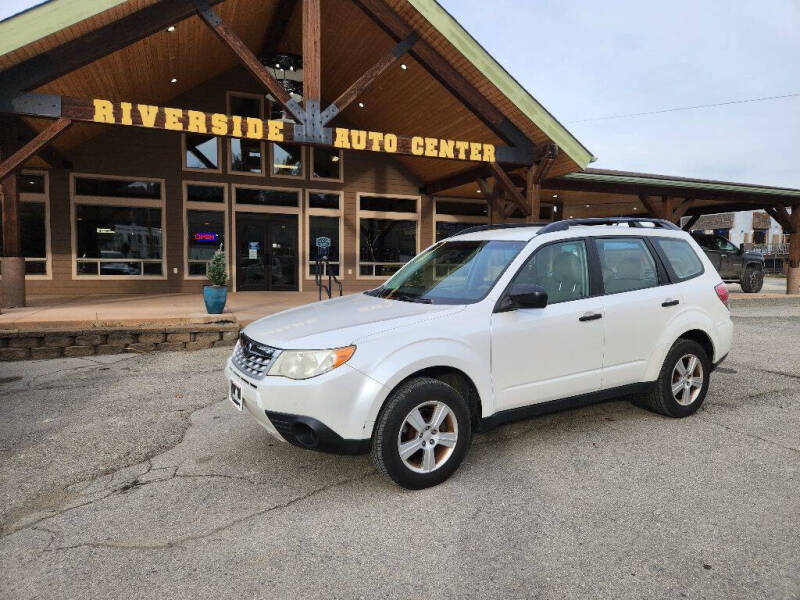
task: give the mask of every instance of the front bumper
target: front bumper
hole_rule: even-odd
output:
[[[236,369],[229,359],[226,365],[225,372],[229,390],[231,380],[242,390],[243,405],[253,418],[273,436],[304,448],[347,454],[356,454],[368,451],[371,435],[371,424],[367,421],[370,410],[380,396],[382,385],[346,364],[328,373],[306,380],[293,380],[285,377],[267,376],[260,380],[251,379]]]

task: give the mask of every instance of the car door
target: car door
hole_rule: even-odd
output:
[[[585,239],[571,239],[542,246],[535,250],[515,276],[508,290],[517,282],[541,285],[549,295],[546,308],[517,309],[493,313],[491,319],[491,367],[498,411],[600,390],[603,348],[603,333],[601,299],[593,295],[593,287],[590,278],[589,247]]]
[[[722,270],[721,253],[716,242],[716,236],[708,234],[702,234],[700,235],[693,235],[694,239],[701,247],[718,273],[722,276]]]
[[[717,235],[715,238],[716,245],[718,249],[720,258],[720,268],[717,270],[724,279],[735,279],[739,277],[740,265],[741,261],[738,248],[725,238]]]
[[[683,299],[679,287],[669,282],[666,272],[656,257],[650,245],[643,238],[631,236],[594,238],[603,281],[604,345],[603,388],[612,388],[642,382],[652,353],[668,322],[679,308]]]

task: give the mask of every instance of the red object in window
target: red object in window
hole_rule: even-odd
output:
[[[212,242],[217,240],[217,233],[209,233],[201,232],[193,234],[196,241],[208,241]]]
[[[729,292],[727,287],[725,283],[721,282],[714,288],[717,295],[722,303],[729,309]]]

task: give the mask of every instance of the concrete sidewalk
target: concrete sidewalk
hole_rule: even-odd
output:
[[[202,296],[196,293],[158,294],[148,295],[134,294],[84,296],[80,297],[33,296],[28,299],[29,306],[22,308],[4,309],[0,317],[0,330],[9,329],[25,330],[40,329],[108,327],[123,327],[209,323],[233,320],[245,325],[260,317],[318,300],[317,290],[304,292],[249,292],[229,293],[225,311],[219,315],[210,315],[206,312]]]

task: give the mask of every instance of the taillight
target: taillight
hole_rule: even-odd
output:
[[[722,282],[716,285],[714,289],[718,297],[723,304],[729,309],[729,293],[726,283]]]

